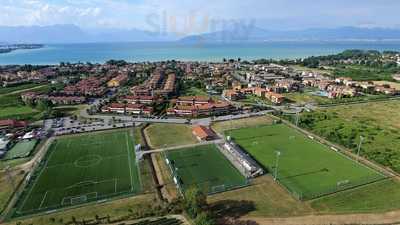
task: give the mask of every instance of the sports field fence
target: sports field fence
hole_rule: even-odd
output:
[[[92,192],[76,196],[65,196],[59,204],[35,209],[31,210],[23,210],[24,205],[24,201],[29,197],[30,192],[41,173],[46,168],[48,160],[49,160],[55,145],[57,144],[57,140],[55,138],[49,146],[49,149],[39,162],[34,165],[33,171],[30,176],[26,176],[24,181],[23,188],[15,194],[17,199],[13,207],[8,216],[12,218],[22,217],[33,214],[38,214],[51,211],[55,211],[64,209],[66,207],[73,207],[82,204],[86,204],[98,201],[107,201],[113,199],[125,198],[136,195],[143,192],[142,188],[138,191],[127,190],[113,193],[101,194],[94,191]]]
[[[285,183],[285,179],[280,179],[278,175],[277,183],[284,187],[292,196],[299,200],[304,201],[310,200],[322,197],[328,195],[343,191],[354,188],[389,179],[389,177],[367,176],[361,177],[357,179],[348,180],[344,180],[336,182],[336,184],[326,188],[320,191],[302,191],[298,188],[292,186]]]

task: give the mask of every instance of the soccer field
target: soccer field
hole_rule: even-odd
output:
[[[215,145],[207,145],[197,147],[167,152],[165,157],[170,161],[169,165],[173,172],[173,176],[178,178],[180,181],[180,188],[184,191],[191,187],[195,186],[201,189],[206,193],[211,194],[233,189],[239,187],[247,185],[247,180],[225,157],[217,148]]]
[[[86,134],[77,136],[63,137],[55,140],[51,145],[46,157],[42,162],[24,193],[17,203],[16,215],[22,215],[64,207],[117,196],[127,194],[138,193],[141,188],[138,167],[136,163],[134,148],[133,137],[130,131],[126,130]]]
[[[225,133],[231,136],[235,142],[252,155],[261,164],[274,174],[276,161],[278,152],[280,152],[278,163],[277,177],[279,182],[285,186],[295,197],[306,200],[318,197],[327,194],[372,182],[386,177],[384,175],[364,165],[354,161],[322,144],[315,141],[295,130],[290,128],[283,124],[276,125],[253,127],[229,131]]]

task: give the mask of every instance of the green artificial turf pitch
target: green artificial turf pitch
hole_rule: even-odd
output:
[[[36,144],[39,141],[35,140],[27,141],[24,140],[19,142],[7,152],[5,159],[7,160],[12,159],[26,157],[30,155],[31,151],[35,148]]]
[[[170,167],[174,171],[173,175],[178,177],[180,181],[180,187],[184,191],[191,187],[195,186],[201,189],[206,193],[211,194],[228,190],[247,185],[247,180],[225,157],[217,148],[215,145],[206,145],[192,148],[170,151],[166,152],[166,157],[170,162]]]
[[[283,124],[247,128],[234,130],[225,133],[231,136],[235,142],[248,152],[260,163],[274,175],[277,156],[277,152],[280,152],[277,174],[278,181],[282,184],[299,199],[312,199],[327,194],[372,182],[381,179],[386,178],[382,174],[357,162],[354,161],[324,145]]]
[[[16,213],[20,215],[38,212],[39,211],[49,210],[122,195],[136,193],[140,191],[140,182],[135,157],[133,138],[131,134],[128,130],[119,131],[85,134],[78,136],[65,137],[57,139],[51,146],[41,168],[37,170],[36,176],[28,187],[24,196],[19,202]]]

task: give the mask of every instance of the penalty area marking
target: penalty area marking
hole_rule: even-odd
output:
[[[43,197],[38,209],[40,210],[42,207],[43,203],[44,203],[47,196],[48,191],[46,191],[44,197]]]

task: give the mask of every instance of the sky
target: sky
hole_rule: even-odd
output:
[[[128,29],[135,28],[153,31],[165,30],[186,33],[200,33],[209,31],[234,23],[254,24],[265,29],[282,30],[287,30],[311,28],[327,28],[347,26],[368,27],[400,28],[400,0],[244,0],[114,0],[0,0],[0,26],[20,26],[66,24],[73,24],[88,29],[113,28]]]

